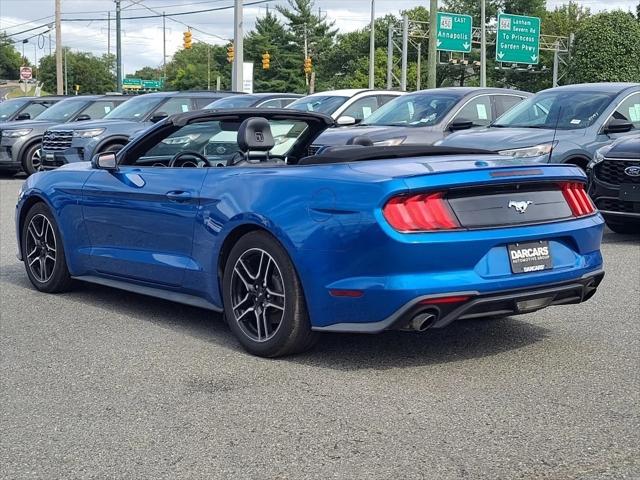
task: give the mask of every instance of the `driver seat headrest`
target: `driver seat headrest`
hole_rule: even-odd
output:
[[[244,120],[240,126],[237,135],[237,143],[241,152],[246,153],[250,151],[268,151],[272,149],[275,144],[268,120],[262,117],[251,117]]]

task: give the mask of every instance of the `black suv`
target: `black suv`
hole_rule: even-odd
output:
[[[621,138],[613,143],[597,150],[593,160],[588,164],[587,171],[589,178],[589,194],[605,219],[608,227],[616,233],[640,233],[640,135],[636,136]]]
[[[43,169],[53,169],[67,163],[90,161],[93,156],[98,153],[120,150],[130,139],[160,120],[174,114],[203,109],[207,105],[213,101],[231,95],[238,95],[234,92],[206,91],[187,91],[183,92],[165,92],[151,93],[133,97],[124,104],[111,112],[99,121],[85,122],[81,125],[59,125],[49,129],[45,134],[43,140]]]

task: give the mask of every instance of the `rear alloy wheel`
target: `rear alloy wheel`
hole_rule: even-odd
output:
[[[240,239],[232,249],[226,263],[223,281],[223,290],[226,319],[230,327],[245,349],[258,356],[275,357],[299,352],[310,348],[315,338],[315,334],[311,330],[303,294],[300,283],[294,268],[286,252],[276,240],[265,232],[251,232]]]
[[[28,147],[23,156],[22,162],[23,170],[29,175],[31,175],[39,170],[42,164],[41,155],[41,143],[36,143]]]
[[[21,238],[23,259],[29,279],[38,290],[51,293],[66,291],[72,282],[67,268],[63,245],[60,238],[60,234],[52,215],[46,206],[42,203],[37,203],[29,211],[23,225]]]

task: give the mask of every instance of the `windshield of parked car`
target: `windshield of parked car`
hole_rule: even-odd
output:
[[[256,102],[256,98],[252,96],[246,95],[242,95],[240,96],[232,96],[219,99],[214,101],[206,106],[205,109],[230,108],[237,108],[250,107]]]
[[[399,126],[418,127],[431,126],[440,122],[443,118],[461,98],[460,95],[436,93],[420,93],[418,94],[406,95],[398,97],[384,105],[370,115],[361,125],[388,126]]]
[[[562,91],[554,91],[542,92],[520,103],[504,114],[495,121],[492,127],[559,129],[565,130],[586,128],[592,125],[602,114],[617,95],[613,93],[592,91]]]
[[[54,122],[65,123],[75,116],[78,112],[87,106],[88,101],[84,100],[69,99],[57,103],[46,110],[38,116],[38,120],[44,120]]]
[[[14,99],[16,100],[8,100],[0,103],[0,121],[5,120],[9,118],[25,105],[29,101],[27,100]]]
[[[316,95],[312,96],[304,97],[289,104],[286,108],[297,109],[295,110],[317,112],[329,115],[333,113],[342,105],[347,101],[349,97],[341,96],[329,96]]]
[[[112,119],[136,121],[141,121],[147,117],[165,98],[154,96],[145,96],[143,95],[126,101],[105,116],[105,119]]]

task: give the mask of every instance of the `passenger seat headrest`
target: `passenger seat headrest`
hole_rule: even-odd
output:
[[[268,120],[262,117],[252,117],[244,120],[240,125],[237,136],[237,143],[241,152],[245,153],[251,151],[270,151],[275,145],[270,126]]]
[[[369,146],[373,146],[373,142],[369,137],[362,135],[358,135],[360,136],[355,136],[350,138],[346,143],[346,145],[352,145]]]

